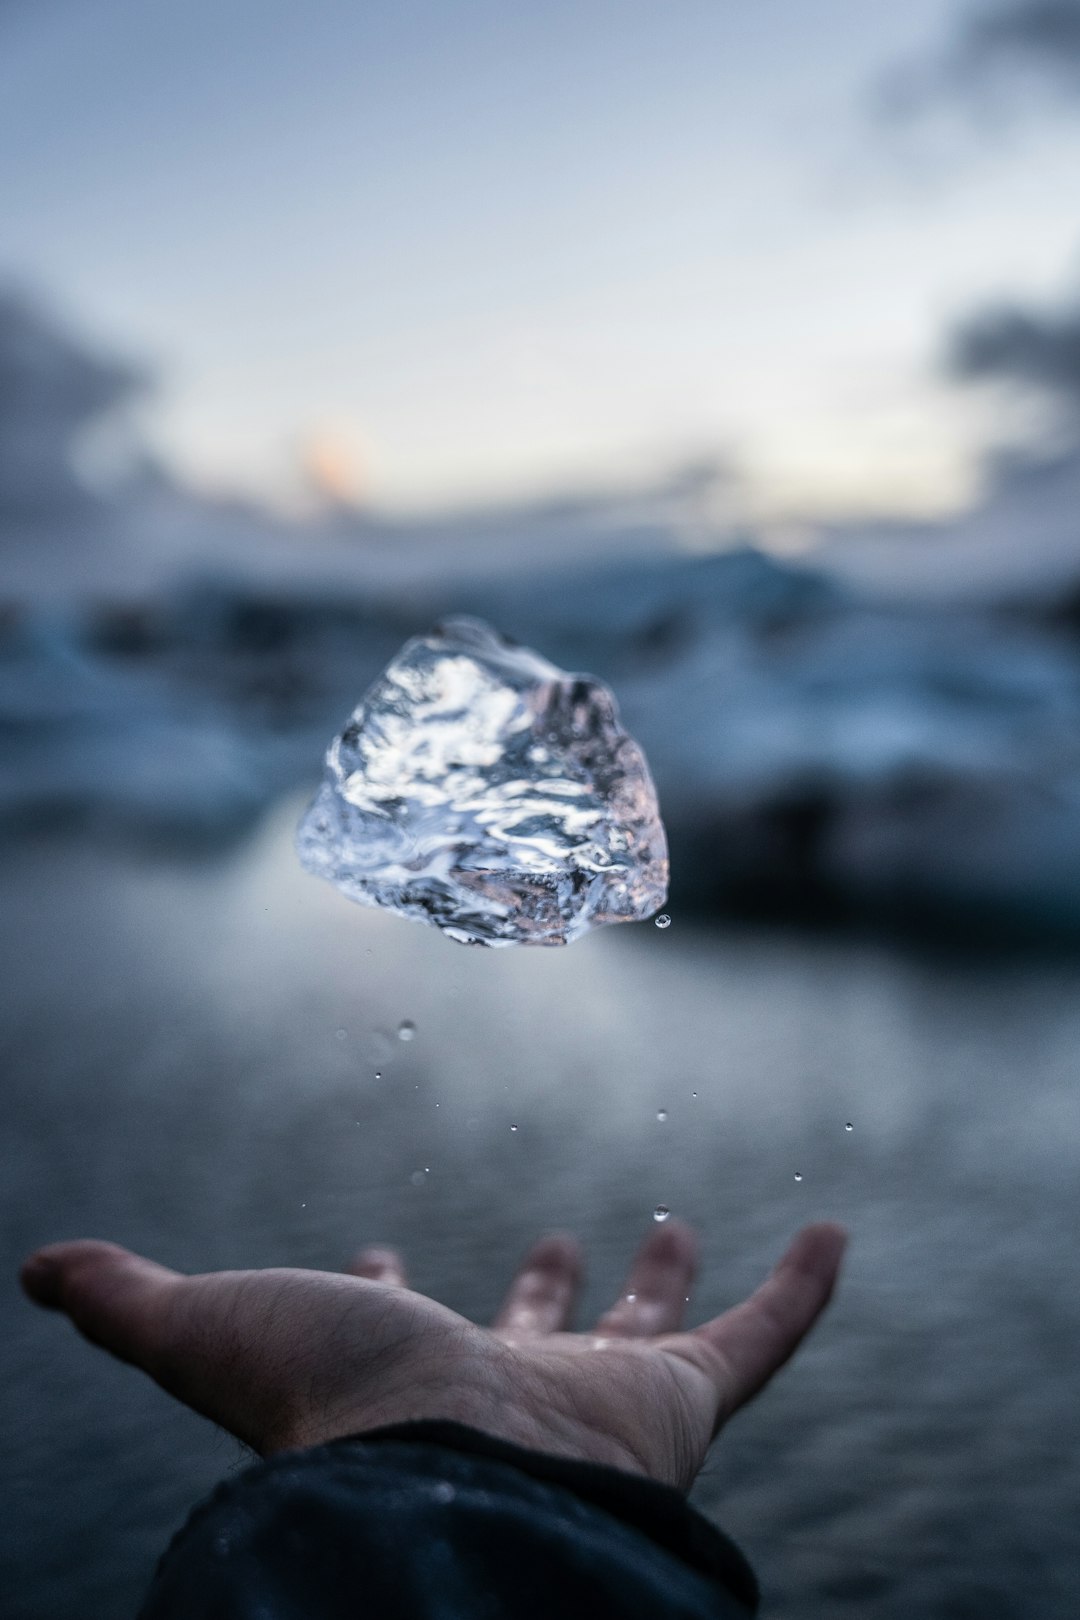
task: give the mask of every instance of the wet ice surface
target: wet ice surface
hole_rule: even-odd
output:
[[[327,753],[325,779],[298,830],[297,847],[305,868],[332,881],[352,899],[434,924],[457,942],[488,945],[568,943],[595,925],[646,919],[664,900],[667,889],[667,848],[652,782],[642,751],[619,724],[613,695],[600,681],[564,672],[529,650],[507,642],[478,621],[458,617],[407,643],[375,682]]]
[[[663,1206],[700,1228],[704,1262],[688,1315],[695,1325],[752,1289],[803,1220],[843,1219],[854,1235],[837,1300],[804,1351],[722,1435],[694,1498],[744,1545],[765,1584],[764,1620],[1075,1620],[1080,1536],[1080,1406],[1075,1397],[1080,1295],[1070,1286],[1080,1202],[1077,1159],[1078,965],[967,966],[905,957],[861,943],[699,929],[678,913],[670,931],[601,929],[567,952],[461,952],[378,911],[354,909],[300,871],[291,849],[297,802],[229,864],[149,866],[47,846],[19,863],[1,849],[5,1099],[0,1165],[6,1196],[6,1276],[32,1244],[77,1234],[112,1238],[186,1270],[280,1264],[338,1268],[366,1241],[400,1245],[416,1286],[480,1321],[490,1320],[518,1256],[540,1230],[575,1229],[589,1252],[585,1326],[619,1295],[630,1250]],[[198,1496],[241,1465],[239,1447],[8,1287],[0,1301],[4,1620],[133,1615],[157,1557]]]

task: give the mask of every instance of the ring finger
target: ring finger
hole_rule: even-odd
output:
[[[596,1332],[606,1336],[647,1337],[677,1331],[681,1324],[697,1268],[697,1240],[691,1228],[678,1221],[673,1221],[662,1229],[651,1234],[640,1246],[632,1264],[622,1294],[597,1323]]]

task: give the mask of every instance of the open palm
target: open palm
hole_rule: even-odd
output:
[[[92,1241],[58,1244],[39,1251],[23,1267],[23,1285],[37,1303],[66,1312],[86,1337],[149,1373],[161,1386],[265,1455],[422,1417],[456,1420],[534,1450],[621,1467],[688,1490],[719,1427],[766,1383],[808,1333],[833,1292],[845,1240],[841,1228],[822,1223],[803,1229],[768,1279],[749,1299],[691,1332],[680,1329],[696,1266],[696,1241],[690,1229],[674,1220],[651,1233],[638,1250],[620,1297],[589,1332],[568,1332],[581,1274],[579,1246],[566,1236],[545,1237],[526,1254],[492,1328],[482,1328],[408,1287],[399,1257],[385,1248],[361,1250],[344,1275],[288,1268],[185,1276],[110,1244]]]

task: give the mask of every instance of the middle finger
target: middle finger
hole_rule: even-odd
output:
[[[497,1331],[529,1335],[552,1333],[568,1327],[581,1278],[581,1258],[577,1241],[568,1235],[554,1235],[542,1239],[529,1250],[522,1262],[492,1326]]]

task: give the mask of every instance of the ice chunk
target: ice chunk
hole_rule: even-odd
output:
[[[334,882],[349,898],[432,923],[457,941],[490,945],[567,943],[597,925],[650,917],[666,898],[668,869],[666,841],[652,781],[642,751],[620,726],[613,694],[593,677],[566,674],[533,652],[507,641],[479,621],[457,617],[405,645],[366,695],[327,754],[325,779],[298,829],[297,847],[305,868]]]

